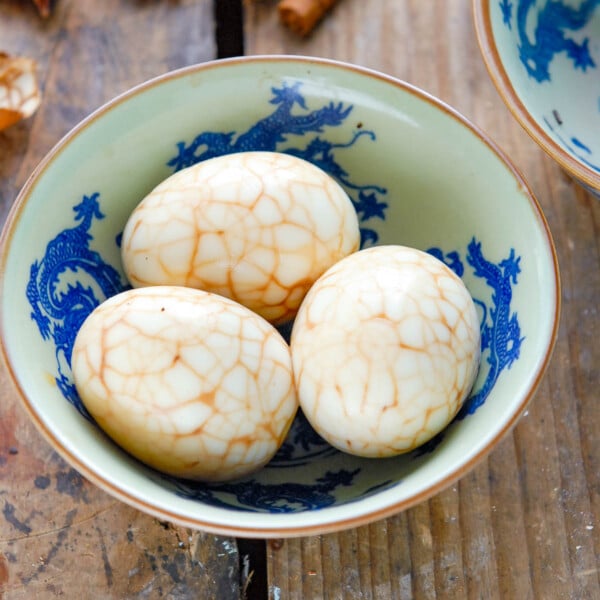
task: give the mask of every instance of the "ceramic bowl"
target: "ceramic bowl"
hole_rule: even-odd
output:
[[[540,146],[585,188],[600,198],[600,0],[473,0],[474,19],[480,48],[489,73],[505,103],[522,126]]]
[[[396,513],[435,494],[463,475],[491,450],[522,414],[546,368],[556,334],[559,306],[559,279],[554,247],[543,213],[522,177],[493,143],[451,108],[406,83],[358,67],[318,59],[270,56],[215,61],[166,74],[129,91],[93,113],[64,138],[39,165],[19,195],[3,231],[0,273],[2,277],[2,347],[9,369],[31,417],[58,452],[88,479],[123,501],[160,518],[215,533],[253,537],[278,537],[315,534],[355,526]],[[462,411],[448,428],[420,449],[391,459],[360,459],[332,449],[299,414],[281,450],[267,467],[241,481],[213,484],[192,483],[168,477],[143,466],[112,443],[88,416],[73,386],[70,364],[73,341],[81,322],[96,304],[127,287],[120,262],[119,239],[128,215],[144,195],[173,171],[209,157],[249,149],[291,152],[312,161],[337,179],[349,193],[360,219],[363,246],[392,242],[427,250],[444,261],[464,279],[480,312],[483,356],[478,379]]]

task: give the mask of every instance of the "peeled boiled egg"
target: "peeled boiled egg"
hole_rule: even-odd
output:
[[[261,467],[271,459],[282,443],[297,410],[297,399],[293,382],[289,347],[273,326],[246,308],[226,298],[198,290],[169,286],[156,286],[123,292],[100,304],[88,317],[78,332],[72,356],[72,369],[76,388],[84,404],[98,424],[117,444],[151,467],[174,476],[205,481],[221,481],[243,476]]]
[[[179,285],[214,292],[239,302],[276,325],[292,319],[308,289],[325,270],[345,256],[358,249],[360,238],[356,212],[351,201],[340,185],[322,170],[308,162],[290,155],[273,152],[244,152],[210,159],[178,172],[167,178],[145,197],[132,213],[125,227],[122,240],[122,261],[127,276],[133,287],[156,285]]]
[[[427,441],[444,428],[458,412],[473,385],[478,370],[480,355],[480,335],[479,320],[474,303],[462,280],[443,263],[426,252],[400,246],[379,246],[357,252],[334,265],[313,286],[303,302],[293,326],[291,341],[292,362],[300,405],[308,420],[319,434],[338,449],[356,455],[370,457],[387,457],[410,451]]]

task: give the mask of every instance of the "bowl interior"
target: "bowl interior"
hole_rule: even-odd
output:
[[[600,0],[543,0],[535,2],[528,0],[501,1],[485,0],[474,3],[481,16],[475,21],[483,23],[480,38],[487,47],[488,65],[496,72],[496,82],[504,91],[505,98],[524,126],[562,166],[600,193]]]
[[[82,473],[114,495],[142,509],[174,521],[215,531],[269,535],[328,530],[389,513],[425,498],[465,472],[505,433],[524,409],[546,365],[555,334],[558,309],[558,278],[552,242],[541,212],[523,181],[496,149],[451,109],[405,84],[356,67],[312,59],[273,57],[257,57],[201,65],[166,75],[120,97],[85,120],[41,164],[23,190],[11,214],[3,235],[2,336],[7,360],[33,418],[57,449]],[[72,385],[69,356],[79,325],[97,303],[127,286],[119,259],[119,238],[129,213],[145,194],[175,170],[216,155],[250,149],[289,152],[312,161],[338,179],[352,198],[361,222],[363,246],[391,242],[429,250],[452,267],[464,279],[481,313],[483,359],[473,393],[452,425],[424,447],[395,459],[365,460],[337,452],[319,438],[300,414],[283,447],[269,466],[243,481],[208,485],[175,480],[145,468],[114,445],[90,420]]]

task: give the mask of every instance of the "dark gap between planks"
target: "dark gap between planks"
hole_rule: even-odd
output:
[[[215,38],[217,54],[217,58],[227,58],[237,56],[242,56],[244,53],[244,34],[243,11],[243,0],[213,0],[213,5],[215,21]]]
[[[241,600],[266,600],[268,596],[267,565],[266,556],[266,543],[264,540],[239,538],[236,540],[238,549],[240,578]]]
[[[243,600],[266,600],[268,596],[267,565],[266,560],[266,544],[264,540],[236,538],[239,560],[240,584],[243,595]],[[213,0],[215,23],[215,40],[218,59],[244,55],[243,0]]]

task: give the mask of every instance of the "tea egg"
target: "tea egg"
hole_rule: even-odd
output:
[[[480,325],[475,305],[462,280],[441,261],[422,251],[400,246],[378,246],[357,252],[334,265],[314,284],[301,306],[293,327],[291,341],[292,362],[300,405],[309,422],[322,437],[342,451],[365,457],[387,457],[410,451],[432,438],[452,420],[468,395],[477,374],[480,356]]]
[[[134,210],[125,226],[122,241],[122,260],[125,272],[132,286],[177,285],[206,290],[233,299],[277,325],[292,319],[308,289],[325,270],[342,258],[358,249],[360,238],[357,215],[351,200],[338,183],[323,171],[305,160],[278,152],[243,152],[209,159],[171,175],[146,196]]]
[[[228,299],[202,291],[172,286],[156,286],[123,292],[103,302],[86,319],[77,335],[72,356],[74,382],[82,401],[99,426],[121,447],[151,467],[173,476],[206,481],[221,481],[236,478],[257,470],[269,461],[281,445],[298,407],[293,380],[289,347],[273,326],[250,310]]]

